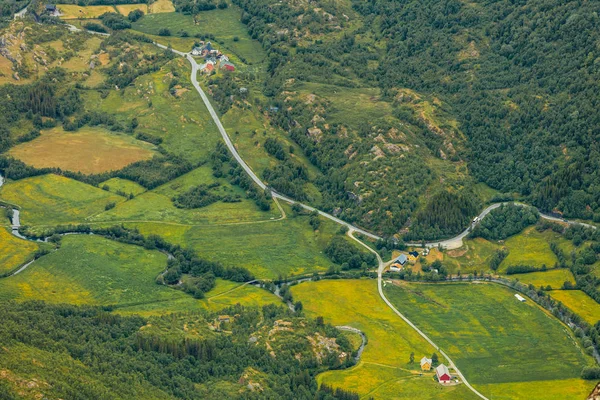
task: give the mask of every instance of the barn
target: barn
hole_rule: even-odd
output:
[[[439,382],[443,384],[449,383],[452,379],[448,369],[444,364],[440,364],[435,370],[436,370],[436,376]]]

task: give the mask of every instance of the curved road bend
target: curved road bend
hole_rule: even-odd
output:
[[[225,142],[228,148],[236,160],[256,184],[263,190],[268,187],[264,183],[244,161],[231,141],[217,114],[205,93],[199,84],[197,79],[197,75],[199,66],[194,58],[189,54],[185,54],[192,67],[191,78],[192,84],[200,95]],[[291,204],[298,204],[305,209],[309,211],[316,211],[322,216],[362,234],[376,240],[382,238],[355,226],[329,214],[302,203],[296,201],[284,195],[278,193],[272,190],[271,192],[273,197],[282,200]],[[173,50],[177,54],[183,55],[184,53]],[[163,45],[157,45],[162,48],[167,48]]]
[[[432,340],[405,316],[397,310],[394,306],[386,297],[383,291],[382,280],[382,276],[385,265],[379,254],[367,245],[353,236],[353,231],[349,229],[348,234],[350,237],[368,250],[376,255],[378,262],[378,275],[377,279],[378,283],[378,291],[381,298],[387,305],[391,309],[432,346],[447,360],[450,368],[454,369],[456,373],[461,379],[465,386],[471,390],[475,395],[484,400],[490,400],[475,389],[466,379],[462,373],[455,364],[444,351],[439,348]]]

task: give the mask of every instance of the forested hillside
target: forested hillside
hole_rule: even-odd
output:
[[[423,211],[432,193],[442,190],[461,191],[472,186],[471,177],[503,193],[515,194],[546,211],[557,210],[570,217],[600,219],[600,192],[598,184],[598,139],[597,87],[599,63],[597,7],[591,3],[544,0],[524,2],[505,1],[493,2],[362,0],[343,2],[280,3],[268,0],[234,0],[244,11],[242,18],[252,36],[261,42],[270,55],[264,93],[285,109],[272,119],[287,130],[325,177],[316,183],[323,194],[323,207],[359,224],[387,233],[398,232],[414,216],[417,221],[415,236],[434,237],[418,227]],[[363,102],[360,116],[347,109],[343,119],[337,119],[339,97],[346,96],[349,88],[368,88],[374,86],[381,90],[374,110]],[[315,82],[337,86],[325,96]],[[438,228],[437,233],[447,234],[457,229]],[[387,111],[384,118],[378,118],[382,109]],[[313,89],[307,99],[305,87]]]
[[[453,112],[459,119],[461,128],[469,140],[469,166],[475,177],[504,192],[518,192],[530,198],[545,211],[557,208],[568,216],[590,218],[600,210],[597,169],[599,160],[598,143],[597,85],[600,60],[597,47],[599,22],[596,5],[588,2],[547,0],[522,2],[511,1],[464,3],[457,1],[354,1],[353,6],[366,18],[379,19],[376,32],[386,39],[388,62],[380,65],[378,71],[379,85],[389,93],[402,86],[425,92],[442,94],[453,106]]]
[[[200,312],[145,319],[138,317],[120,317],[97,308],[32,303],[4,303],[0,312],[3,322],[0,328],[2,379],[0,383],[1,399],[36,398],[135,399],[200,399],[220,397],[252,399],[269,398],[326,399],[354,399],[359,397],[343,391],[332,393],[325,387],[318,390],[314,374],[322,370],[340,367],[350,359],[351,344],[336,329],[319,321],[300,318],[282,307],[267,305],[261,310],[236,306],[221,311],[221,315]]]

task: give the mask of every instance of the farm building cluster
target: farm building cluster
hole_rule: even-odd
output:
[[[453,379],[451,375],[447,366],[443,364],[441,364],[434,368],[436,376],[439,383],[443,384],[447,384],[451,383],[452,379]],[[420,366],[422,371],[430,371],[433,366],[433,360],[424,356],[420,361]]]
[[[416,263],[420,255],[426,256],[427,256],[429,250],[424,249],[421,254],[417,251],[411,251],[407,253],[402,253],[391,263],[389,268],[389,272],[399,272],[405,267],[407,263],[412,264]]]
[[[205,73],[210,74],[217,68],[231,72],[235,71],[235,66],[230,62],[228,57],[220,51],[212,46],[211,42],[206,42],[201,41],[198,46],[194,47],[191,52],[192,55],[198,57],[202,57],[205,62],[201,69]]]

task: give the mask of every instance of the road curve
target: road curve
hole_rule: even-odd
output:
[[[378,274],[377,279],[379,295],[389,308],[402,319],[442,355],[447,360],[449,368],[453,368],[467,388],[469,388],[475,395],[484,400],[490,400],[479,392],[467,381],[465,377],[448,355],[442,350],[423,332],[413,323],[395,308],[393,304],[387,299],[383,291],[382,280],[382,276],[385,265],[379,254],[367,245],[353,236],[353,231],[348,231],[348,236],[377,256],[378,264]]]
[[[192,67],[191,80],[194,87],[200,95],[211,116],[228,148],[236,160],[255,183],[263,190],[267,188],[263,181],[259,178],[245,161],[241,157],[229,137],[210,101],[198,82],[197,77],[199,66],[195,59],[189,53],[185,55]],[[309,211],[316,211],[322,216],[348,228],[360,233],[375,240],[382,239],[380,237],[344,221],[332,215],[314,208],[305,204],[296,201],[271,189],[270,189],[273,197],[291,204],[298,204],[305,209]],[[184,55],[184,53],[174,50],[176,54]],[[162,48],[167,48],[163,45],[156,45]]]

